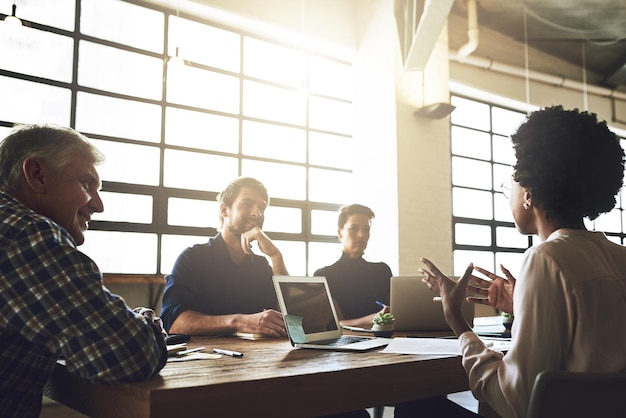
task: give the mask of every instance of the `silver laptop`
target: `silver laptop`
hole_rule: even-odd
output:
[[[292,346],[300,348],[310,348],[340,350],[367,350],[387,345],[392,339],[360,336],[343,335],[340,327],[327,282],[325,277],[310,277],[282,276],[278,275],[273,277],[275,287],[280,308],[286,323],[288,333]]]
[[[395,318],[394,326],[396,331],[436,331],[451,330],[444,318],[442,303],[433,301],[434,293],[421,280],[423,276],[395,276],[391,278],[390,299],[390,309]],[[464,301],[462,309],[464,318],[468,321],[469,325],[473,327],[474,311],[474,304]],[[453,277],[456,281],[459,277]]]

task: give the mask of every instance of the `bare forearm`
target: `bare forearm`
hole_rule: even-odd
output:
[[[270,257],[272,264],[272,269],[274,274],[277,275],[287,275],[289,274],[287,269],[284,263],[284,261],[281,253],[277,251],[275,254]]]
[[[170,328],[170,333],[175,334],[204,335],[212,335],[227,334],[237,332],[237,314],[229,315],[224,315],[214,316],[206,315],[193,311],[185,311],[178,316]]]

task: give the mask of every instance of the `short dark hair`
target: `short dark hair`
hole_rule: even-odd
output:
[[[59,171],[66,167],[76,155],[87,158],[98,164],[104,162],[104,156],[85,136],[71,128],[49,124],[17,125],[0,144],[0,189],[12,193],[16,193],[23,184],[22,164],[27,158],[34,157],[41,159],[51,170]]]
[[[547,219],[572,220],[578,218],[587,217],[592,220],[601,214],[612,210],[616,203],[615,197],[623,185],[624,165],[624,151],[620,145],[618,136],[608,129],[606,122],[598,120],[596,114],[575,110],[566,110],[561,106],[553,106],[532,113],[512,136],[517,162],[514,168],[514,180],[531,192],[533,203],[545,210]]]
[[[224,204],[228,207],[230,207],[243,187],[249,188],[257,192],[263,196],[269,206],[270,200],[269,195],[265,186],[257,179],[250,177],[242,177],[237,178],[230,183],[228,185],[224,190],[217,195],[217,200],[220,204]],[[221,223],[223,223],[223,218],[220,212],[219,218]]]
[[[347,221],[349,216],[355,214],[362,214],[368,217],[369,221],[375,218],[374,212],[368,207],[360,204],[351,204],[349,205],[345,205],[339,208],[338,225],[339,228],[343,228],[343,227]]]

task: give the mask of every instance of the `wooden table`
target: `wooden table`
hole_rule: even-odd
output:
[[[239,351],[245,354],[240,358],[225,356],[219,359],[168,363],[158,376],[146,381],[108,386],[84,383],[68,373],[64,365],[58,363],[45,390],[45,395],[61,403],[93,417],[232,417],[300,417],[315,416],[382,405],[392,405],[399,402],[468,390],[468,382],[459,357],[438,358],[430,356],[391,354],[382,354],[378,350],[359,353],[292,348],[288,341],[270,339],[250,341],[232,337],[193,337],[188,347],[204,345],[208,351],[215,347]]]

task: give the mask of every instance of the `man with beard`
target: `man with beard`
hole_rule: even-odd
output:
[[[268,236],[262,230],[265,210],[269,203],[269,195],[263,184],[254,178],[240,177],[231,182],[218,196],[221,227],[220,232],[206,243],[195,245],[183,251],[176,261],[172,271],[168,276],[162,303],[162,318],[166,329],[175,334],[180,333],[195,335],[215,335],[239,332],[251,333],[280,338],[287,337],[282,314],[276,310],[277,300],[271,276],[288,274],[281,253]],[[254,241],[258,242],[258,247],[271,261],[271,266],[265,257],[252,253],[250,244]]]

